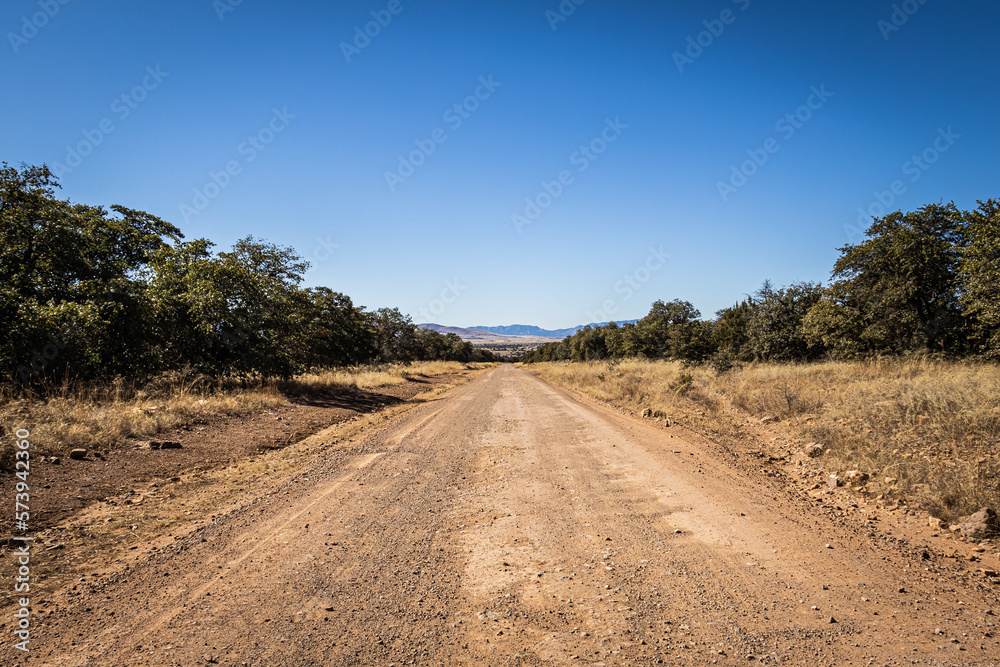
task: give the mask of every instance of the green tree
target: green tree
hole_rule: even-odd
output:
[[[112,206],[110,212],[102,208],[75,204],[54,197],[58,183],[46,166],[14,168],[4,163],[0,171],[0,317],[5,324],[0,354],[9,375],[25,383],[45,376],[110,377],[118,374],[139,377],[154,371],[157,364],[150,347],[151,312],[145,297],[142,275],[152,258],[172,240],[176,241],[182,236],[177,228],[154,216],[121,206]]]
[[[201,371],[214,375],[231,374],[243,376],[288,377],[302,370],[308,361],[307,350],[311,305],[308,294],[297,288],[308,265],[291,249],[256,240],[251,236],[237,242],[231,251],[211,255],[211,242],[201,239],[162,250],[156,257],[148,283],[150,299],[155,304],[162,358],[166,367],[189,364]]]
[[[638,346],[642,355],[649,357],[662,357],[699,362],[711,355],[710,325],[700,320],[700,313],[690,302],[679,300],[667,302],[659,300],[652,304],[650,312],[636,324],[641,338]]]
[[[844,283],[836,283],[823,291],[822,296],[808,311],[803,319],[802,325],[806,340],[811,345],[824,347],[833,357],[857,357],[878,352],[863,335],[870,320],[848,290],[848,285]]]
[[[308,315],[305,334],[305,364],[308,368],[357,364],[367,362],[374,358],[377,351],[375,337],[363,308],[355,307],[350,297],[325,287],[305,289],[305,296],[308,301]]]
[[[642,337],[642,330],[633,323],[626,323],[619,326],[615,323],[611,323],[605,326],[605,340],[609,356],[616,358],[634,358],[642,355],[648,344]]]
[[[416,327],[409,316],[401,313],[398,308],[381,308],[369,314],[369,325],[374,333],[375,345],[377,360],[381,362],[408,362],[416,359]]]
[[[803,321],[806,314],[820,299],[823,290],[819,284],[805,282],[795,283],[786,288],[774,289],[768,280],[764,284],[751,298],[752,311],[747,328],[748,350],[755,358],[767,361],[782,361],[805,360],[815,358],[822,353],[822,348],[808,340],[803,329]]]
[[[603,327],[593,327],[588,325],[579,330],[569,337],[570,357],[573,361],[586,361],[603,359],[609,357]]]
[[[733,359],[749,361],[752,357],[748,348],[748,326],[752,311],[749,300],[745,300],[733,306],[717,312],[711,335],[712,345],[718,350],[723,351]]]
[[[967,215],[966,244],[960,262],[960,271],[963,289],[960,299],[970,317],[977,351],[990,358],[1000,359],[1000,200],[990,199],[978,202],[979,208]]]
[[[897,353],[918,349],[953,352],[963,349],[964,323],[960,302],[958,269],[963,239],[964,214],[952,203],[929,205],[910,213],[896,212],[875,220],[866,233],[866,241],[840,248],[841,255],[834,265],[833,277],[839,293],[862,317],[860,338],[865,349]],[[849,315],[851,311],[840,309],[840,315]]]

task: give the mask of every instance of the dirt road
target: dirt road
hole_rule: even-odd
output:
[[[112,665],[589,664],[787,664],[820,665],[915,664],[1000,665],[1000,644],[995,635],[997,598],[988,585],[973,585],[938,566],[937,556],[879,537],[869,523],[822,512],[783,482],[740,467],[711,444],[673,429],[658,428],[554,388],[522,370],[504,365],[378,429],[353,446],[322,459],[292,479],[116,576],[78,586],[36,628],[37,643],[28,665]]]

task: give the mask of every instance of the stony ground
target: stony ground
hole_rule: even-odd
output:
[[[333,427],[297,450],[278,452],[248,477],[231,473],[183,493],[156,493],[144,503],[216,509],[144,536],[61,564],[79,577],[49,591],[37,605],[31,656],[26,661],[4,645],[3,664],[80,665],[623,664],[1000,665],[995,553],[933,531],[923,515],[868,506],[843,488],[805,488],[784,470],[794,463],[735,452],[677,427],[638,419],[551,386],[523,370],[503,365],[456,389],[347,433]],[[62,529],[78,531],[75,545],[126,510],[111,504],[77,517]],[[207,498],[235,485],[239,492],[212,506]],[[2,633],[10,637],[11,614],[4,612]],[[73,545],[39,556],[58,558]]]

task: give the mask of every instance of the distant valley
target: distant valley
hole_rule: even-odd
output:
[[[418,324],[419,327],[433,330],[443,334],[454,333],[464,340],[475,342],[518,340],[525,342],[547,339],[542,342],[562,339],[573,334],[586,326],[604,326],[608,322],[600,322],[563,329],[550,330],[531,325],[479,326],[466,328],[446,326],[433,323]],[[618,324],[634,323],[638,320],[627,320]]]

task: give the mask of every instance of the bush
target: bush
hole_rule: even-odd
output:
[[[690,373],[682,372],[670,385],[670,389],[676,394],[680,396],[686,395],[693,388],[694,378]]]

